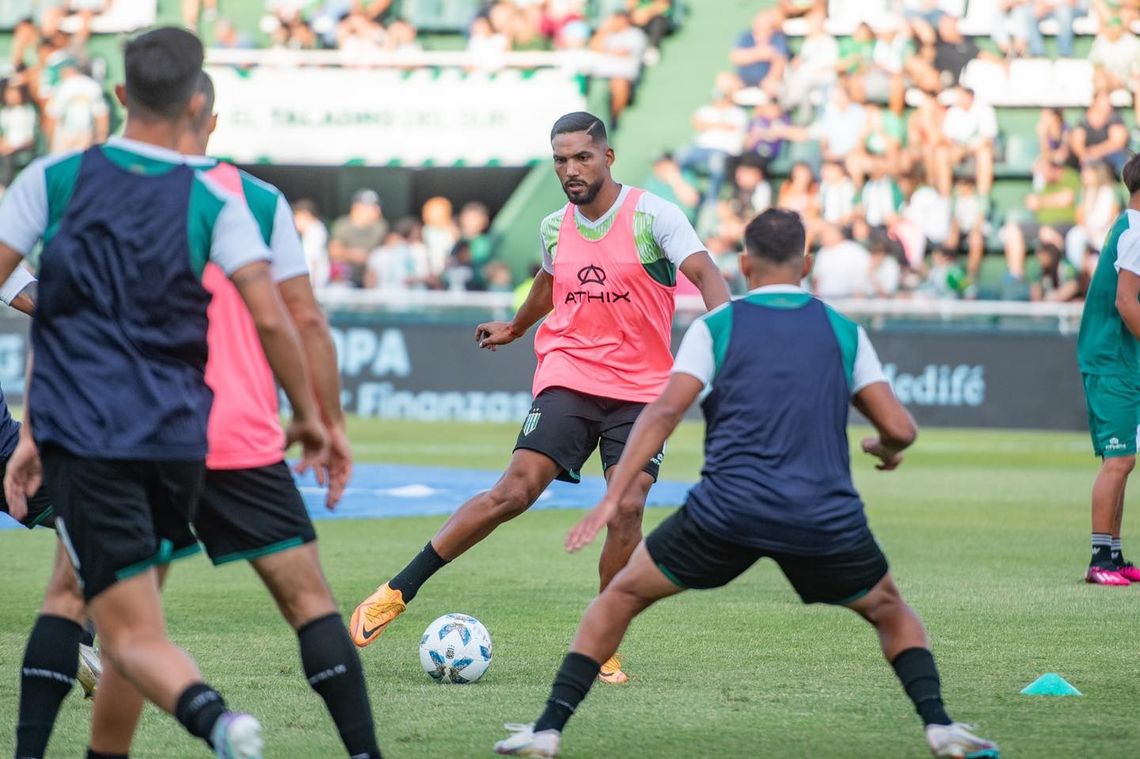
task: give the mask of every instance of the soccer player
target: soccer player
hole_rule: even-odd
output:
[[[622,452],[631,427],[644,405],[661,393],[672,365],[670,337],[674,306],[674,288],[678,269],[699,288],[709,309],[730,299],[725,281],[680,208],[642,190],[616,183],[610,172],[615,156],[602,122],[586,112],[566,114],[555,123],[551,135],[555,171],[570,202],[540,223],[543,266],[513,321],[479,324],[475,337],[480,347],[492,350],[515,341],[554,308],[534,338],[538,364],[533,383],[534,405],[524,422],[506,472],[491,490],[464,503],[411,562],[357,607],[349,627],[357,646],[369,646],[417,594],[424,581],[504,523],[527,510],[554,479],[578,483],[582,466],[598,446],[607,477]],[[606,587],[640,541],[642,509],[662,462],[663,450],[647,461],[610,521],[599,568],[601,588]],[[603,667],[603,680],[619,683],[627,680],[616,658]]]
[[[206,312],[210,297],[200,278],[210,260],[228,274],[250,309],[264,350],[294,409],[288,438],[304,444],[304,465],[322,463],[327,444],[299,340],[273,284],[266,247],[246,206],[184,163],[175,149],[202,109],[204,99],[196,90],[203,60],[202,42],[184,30],[163,27],[134,38],[125,48],[127,120],[123,137],[85,151],[38,160],[19,176],[0,205],[0,279],[6,279],[42,238],[39,297],[32,333],[34,356],[26,420],[5,476],[5,494],[14,512],[45,482],[55,508],[57,532],[73,565],[106,656],[118,673],[222,757],[246,759],[261,756],[260,724],[252,716],[229,711],[219,693],[203,682],[194,661],[167,640],[156,567],[198,550],[187,522],[197,503],[204,471],[210,392],[205,382]]]
[[[844,604],[875,626],[883,652],[921,716],[930,748],[936,756],[994,757],[998,748],[949,718],[942,704],[939,678],[921,619],[904,602],[889,573],[887,561],[869,529],[862,504],[851,480],[846,424],[852,400],[879,433],[862,441],[862,450],[880,460],[879,470],[895,470],[917,433],[913,420],[894,395],[864,330],[798,287],[809,270],[803,225],[794,211],[768,210],[748,224],[740,267],[753,290],[745,297],[699,318],[687,331],[664,393],[640,415],[602,501],[569,534],[566,547],[574,552],[591,542],[636,480],[637,472],[665,442],[693,401],[702,396],[706,423],[705,460],[701,481],[690,491],[685,505],[655,529],[637,549],[626,567],[587,609],[540,719],[494,746],[499,754],[557,757],[563,728],[587,693],[601,665],[617,647],[632,619],[658,600],[691,588],[721,588],[765,556],[774,560],[805,603]]]
[[[1079,332],[1077,354],[1084,387],[1093,451],[1103,461],[1092,488],[1092,555],[1085,576],[1087,583],[1110,586],[1125,586],[1140,581],[1140,569],[1124,558],[1120,543],[1126,483],[1136,461],[1138,426],[1140,422],[1140,351],[1136,342],[1140,337],[1140,156],[1133,156],[1123,168],[1122,179],[1130,195],[1129,204],[1109,231],[1087,294]]]
[[[305,505],[282,458],[285,443],[271,371],[258,344],[256,328],[235,287],[216,266],[208,265],[203,282],[213,296],[209,309],[207,382],[215,393],[208,426],[209,448],[203,493],[192,526],[215,565],[248,559],[275,599],[284,618],[296,630],[306,679],[326,704],[351,759],[381,759],[362,667],[319,564],[315,533]],[[304,255],[287,202],[276,188],[224,163],[204,158],[188,161],[247,203],[272,254],[273,278],[302,338],[331,445],[329,509],[339,500],[351,471],[351,450],[346,437],[335,351],[326,321],[314,297]],[[113,672],[109,672],[96,699],[91,748],[107,756],[127,756],[143,703],[137,692]],[[187,156],[204,156],[216,123],[213,81],[203,72],[198,86],[206,101],[193,129],[187,132],[179,149]]]

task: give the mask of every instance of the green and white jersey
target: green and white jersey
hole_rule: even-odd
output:
[[[1140,212],[1128,208],[1118,218],[1109,231],[1087,294],[1079,333],[1077,353],[1081,373],[1091,375],[1139,377],[1140,373],[1140,356],[1136,339],[1124,323],[1116,307],[1117,288],[1119,272],[1124,270],[1140,275]]]
[[[679,207],[650,192],[643,192],[638,201],[634,216],[634,235],[639,257],[647,273],[657,281],[668,286],[676,285],[676,270],[686,258],[705,249],[692,225]],[[559,234],[567,209],[574,208],[576,230],[586,240],[596,241],[605,236],[612,226],[630,190],[630,186],[624,185],[612,207],[595,222],[585,218],[577,207],[570,203],[545,217],[540,226],[540,243],[544,270],[552,275]]]

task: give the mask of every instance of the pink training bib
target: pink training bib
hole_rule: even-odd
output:
[[[634,215],[642,190],[631,187],[609,231],[598,241],[585,240],[576,228],[574,205],[567,205],[560,228],[554,264],[553,288],[554,310],[541,325],[534,340],[538,363],[532,387],[535,396],[548,387],[561,387],[605,398],[637,402],[654,401],[664,389],[673,363],[669,342],[674,311],[673,288],[658,283],[643,268],[635,242]]]
[[[215,395],[208,423],[208,443],[207,468],[223,470],[255,468],[277,463],[283,459],[285,438],[280,422],[276,387],[271,369],[264,355],[254,322],[238,291],[219,267],[211,263],[204,270],[203,285],[214,296],[208,308],[208,360],[204,379]],[[227,190],[244,198],[240,174],[236,167],[221,162],[206,175]]]

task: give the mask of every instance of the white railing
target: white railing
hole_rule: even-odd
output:
[[[1050,303],[1040,302],[901,299],[843,299],[829,302],[839,311],[854,318],[880,323],[889,319],[911,319],[944,322],[995,319],[1020,319],[1055,322],[1062,333],[1069,334],[1078,328],[1083,308],[1083,303]],[[506,314],[514,313],[515,294],[507,292],[393,291],[327,288],[318,291],[318,298],[326,308],[397,311],[425,311],[485,310]],[[676,300],[678,314],[690,317],[705,311],[703,301],[699,295],[680,295]]]
[[[212,48],[207,51],[207,64],[221,66],[397,68],[402,69],[431,68],[450,68],[480,70],[499,69],[560,69],[586,74],[606,71],[615,65],[628,65],[625,58],[595,52],[590,50],[507,52],[494,55],[473,55],[465,51],[391,51],[381,50],[365,52],[356,51],[349,53],[339,50],[238,49],[224,49]]]

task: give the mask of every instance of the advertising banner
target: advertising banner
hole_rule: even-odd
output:
[[[332,332],[338,353],[346,412],[366,417],[407,420],[521,423],[530,409],[530,388],[535,364],[532,334],[494,352],[479,349],[474,342],[474,325],[406,323],[396,318],[332,315]],[[921,425],[941,426],[1072,430],[1087,429],[1082,387],[1075,359],[1075,338],[1056,335],[1012,335],[996,333],[912,332],[871,332],[871,337],[896,392]],[[0,318],[0,382],[10,402],[20,404],[23,394],[27,321],[21,318]]]
[[[211,143],[211,152],[238,162],[338,166],[348,164],[385,165],[525,165],[533,160],[550,158],[550,126],[564,113],[585,109],[585,99],[574,74],[560,69],[539,70],[528,76],[512,69],[492,75],[452,69],[439,72],[425,69],[407,72],[399,69],[262,67],[246,70],[228,66],[207,66],[216,84],[219,122]]]

